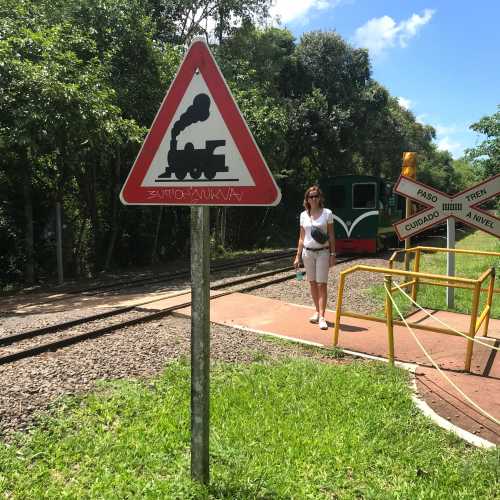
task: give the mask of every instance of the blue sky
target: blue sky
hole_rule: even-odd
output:
[[[461,156],[465,148],[474,147],[486,138],[470,130],[469,126],[484,116],[494,114],[500,101],[500,0],[424,0],[276,0],[272,13],[280,16],[282,25],[291,30],[298,40],[302,33],[313,30],[334,30],[353,45],[369,49],[374,78],[388,89],[391,95],[400,98],[400,103],[411,110],[420,122],[434,126],[437,132],[436,143],[440,149],[448,149],[455,159]]]

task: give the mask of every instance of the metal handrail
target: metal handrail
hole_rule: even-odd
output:
[[[335,347],[338,343],[341,315],[381,322],[387,321],[370,315],[364,315],[348,311],[343,311],[342,308],[345,280],[348,275],[358,271],[385,274],[387,288],[392,291],[392,276],[398,276],[408,278],[414,278],[415,284],[413,284],[412,296],[415,300],[417,282],[428,283],[436,285],[444,285],[455,288],[467,288],[473,291],[471,314],[468,332],[461,332],[470,338],[467,341],[467,350],[465,360],[465,370],[470,371],[473,347],[473,338],[484,322],[484,331],[483,336],[487,335],[489,322],[492,306],[492,297],[494,292],[495,268],[491,268],[482,273],[478,279],[474,279],[414,271],[407,271],[396,269],[362,265],[356,265],[340,273],[333,343]],[[458,335],[454,330],[429,326],[411,322],[412,327],[429,331],[453,335]],[[478,317],[479,299],[483,283],[489,276],[490,282],[487,289],[488,293],[485,307]],[[416,247],[408,250],[420,251],[426,247]],[[391,324],[401,324],[401,322],[391,320]],[[388,300],[385,305],[387,316]]]
[[[500,252],[482,251],[478,250],[464,249],[458,249],[435,247],[421,246],[417,246],[406,249],[395,250],[391,256],[389,260],[390,263],[394,261],[397,255],[403,253],[414,253],[417,251],[423,251],[433,253],[456,253],[477,255],[497,257],[500,257]]]

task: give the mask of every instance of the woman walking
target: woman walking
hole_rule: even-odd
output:
[[[293,265],[298,268],[302,257],[306,273],[306,277],[309,282],[311,295],[317,312],[310,318],[310,322],[319,324],[320,329],[326,330],[328,326],[325,317],[325,313],[327,301],[327,286],[329,267],[334,266],[336,262],[335,241],[333,226],[333,215],[332,211],[324,207],[324,200],[323,195],[319,187],[315,185],[306,190],[304,198],[304,205],[305,209],[300,216],[300,232],[296,256]]]

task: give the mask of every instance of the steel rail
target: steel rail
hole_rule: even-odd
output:
[[[19,307],[22,308],[30,307],[58,302],[71,299],[75,295],[81,294],[87,296],[97,295],[118,289],[127,288],[141,284],[158,283],[166,280],[167,282],[175,279],[190,278],[190,269],[172,272],[162,273],[153,277],[151,276],[129,280],[121,281],[74,290],[58,293],[57,295],[38,302],[30,302]],[[255,257],[238,260],[234,262],[215,264],[211,267],[211,272],[218,272],[263,262],[269,262],[293,256],[296,250],[288,250],[281,252],[272,254],[267,256]]]
[[[175,293],[136,303],[132,305],[114,309],[114,310],[87,316],[37,329],[30,330],[0,338],[0,347],[10,345],[15,342],[62,331],[72,327],[127,313],[142,306],[170,299],[182,295],[187,295],[190,291],[183,291],[178,293]],[[241,278],[225,283],[215,285],[211,287],[211,290],[217,290],[225,287],[244,283],[253,280],[288,271],[292,269],[289,265],[287,267],[269,271],[248,277]]]
[[[53,351],[86,340],[99,337],[106,334],[120,329],[161,318],[171,314],[175,311],[190,306],[192,301],[187,301],[150,314],[87,332],[69,336],[64,338],[31,347],[7,354],[0,357],[0,365],[10,363],[22,359],[35,356],[44,352]],[[287,267],[237,279],[216,285],[210,290],[219,290],[226,287],[231,289],[220,292],[211,297],[211,300],[233,293],[240,292],[248,292],[260,288],[292,279],[295,277],[295,273],[271,280],[242,287],[235,290],[232,287],[243,284],[287,271],[294,270],[293,266],[287,266]],[[337,261],[339,264],[350,261],[360,257],[356,256]],[[140,306],[135,305],[125,308],[129,311]],[[156,300],[146,302],[149,303],[155,302]],[[40,334],[35,334],[32,338]],[[102,314],[96,316],[102,316]]]

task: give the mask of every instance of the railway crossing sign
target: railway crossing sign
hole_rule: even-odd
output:
[[[400,176],[396,185],[394,191],[417,202],[425,207],[423,210],[405,219],[393,224],[400,240],[410,237],[446,220],[451,217],[489,233],[500,238],[500,219],[492,214],[480,209],[479,205],[491,198],[500,195],[500,173],[455,195],[451,196],[405,176]]]
[[[147,205],[189,205],[193,206],[277,205],[281,198],[281,193],[246,123],[208,46],[203,38],[194,38],[164,99],[121,191],[120,198],[124,204]]]

